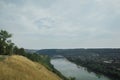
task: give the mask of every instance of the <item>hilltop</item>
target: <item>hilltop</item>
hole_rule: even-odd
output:
[[[36,62],[34,62],[30,60],[25,57],[16,55],[11,55],[13,56],[10,56],[5,59],[1,61],[0,62],[0,80],[61,80],[61,78],[57,76],[57,75],[50,71],[41,64],[40,64]]]

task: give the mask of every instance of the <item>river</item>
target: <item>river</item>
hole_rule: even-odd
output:
[[[77,80],[112,80],[108,78],[103,75],[100,75],[99,73],[99,75],[93,72],[89,72],[86,68],[81,66],[77,66],[77,65],[69,61],[65,58],[54,58],[51,60],[51,64],[53,64],[56,69],[61,72],[64,76],[69,77],[75,77],[76,79]]]

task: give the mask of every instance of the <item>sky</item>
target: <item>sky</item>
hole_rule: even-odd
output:
[[[120,0],[0,0],[0,29],[2,29],[6,30],[13,35],[12,40],[17,46],[22,47],[29,49],[40,49],[65,48],[120,48],[120,36],[119,38],[120,32]]]

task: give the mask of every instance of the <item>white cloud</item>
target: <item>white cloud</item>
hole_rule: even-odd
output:
[[[116,38],[118,41],[119,39],[116,35],[120,34],[119,30],[120,30],[119,25],[120,27],[119,19],[120,21],[120,1],[118,0],[91,0],[93,1],[87,0],[52,0],[54,1],[48,0],[45,1],[41,0],[23,0],[19,1],[13,0],[14,1],[8,0],[1,0],[0,3],[0,27],[1,29],[5,29],[13,33],[14,35],[14,39],[15,43],[26,48],[38,48],[36,47],[43,48],[55,48],[83,47],[119,47],[120,44],[113,43],[116,42]],[[101,45],[100,41],[105,41]]]

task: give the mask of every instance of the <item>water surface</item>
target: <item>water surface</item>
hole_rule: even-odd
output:
[[[81,66],[77,66],[77,65],[71,62],[64,58],[55,58],[51,60],[51,62],[57,70],[59,70],[64,76],[69,77],[75,77],[76,79],[77,80],[111,80],[109,78],[102,75],[95,74],[94,72],[88,72],[87,69]]]

